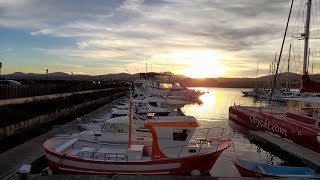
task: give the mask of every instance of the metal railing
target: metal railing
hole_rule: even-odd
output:
[[[203,147],[216,147],[216,150],[214,151],[218,151],[220,144],[227,140],[230,141],[230,136],[229,138],[230,132],[226,128],[218,127],[213,127],[211,128],[203,128],[195,130],[197,131],[206,131],[205,134],[206,134],[204,137],[200,138],[195,138],[191,139],[187,145],[183,145],[168,147],[162,148],[161,151],[164,152],[164,150],[173,149],[177,149],[180,151],[179,152],[176,157],[169,157],[172,158],[179,158],[183,150],[188,148],[190,151],[190,145],[194,145],[196,147],[194,147],[196,151],[196,155],[198,155],[200,154]],[[216,137],[209,137],[210,135],[210,131],[214,129],[221,129],[221,132],[217,133],[220,135]],[[216,144],[212,143],[214,142],[218,142]]]
[[[82,159],[91,159],[95,161],[108,161],[117,162],[122,161],[128,162],[128,155],[124,153],[111,153],[95,152],[81,152],[81,155],[79,157]],[[89,157],[92,157],[90,158],[86,158],[86,156],[84,156],[84,153],[88,153]]]
[[[256,102],[252,100],[238,98],[234,98],[232,101],[232,102],[231,106],[238,107],[236,106],[245,107],[257,108],[260,112],[263,111],[278,112],[280,113],[287,112],[287,107],[281,106],[282,105],[278,103],[274,103],[268,104],[267,102],[263,101],[256,101]]]

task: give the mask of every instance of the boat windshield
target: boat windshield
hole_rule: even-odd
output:
[[[111,123],[106,123],[102,126],[101,131],[107,131]]]
[[[110,132],[114,132],[127,133],[129,128],[128,125],[129,124],[121,123],[115,123],[111,124],[107,130]]]

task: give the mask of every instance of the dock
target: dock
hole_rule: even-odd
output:
[[[271,134],[271,133],[260,131],[250,131],[250,136],[252,140],[256,140],[265,144],[269,144],[284,151],[297,158],[301,160],[302,163],[308,166],[317,171],[320,171],[320,154],[317,153],[301,146],[290,141],[276,136]]]
[[[188,176],[166,175],[56,175],[48,176],[30,175],[29,180],[46,180],[48,179],[53,180],[57,179],[58,180],[262,180],[260,179],[267,180],[293,180],[298,179],[296,180],[301,180],[301,178],[295,178],[293,177],[289,178],[267,177],[221,177],[199,176]],[[19,175],[13,176],[15,177],[10,178],[10,180],[19,180]],[[310,178],[303,178],[306,179],[312,179]]]
[[[44,155],[44,151],[43,144],[46,140],[53,137],[59,133],[64,133],[66,126],[70,131],[70,127],[76,127],[80,122],[76,119],[64,125],[39,136],[27,142],[5,152],[0,155],[0,179],[7,179],[17,173],[19,169],[22,165],[31,163],[39,158]],[[114,102],[104,106],[92,112],[81,117],[82,122],[87,122],[91,119],[103,117],[108,112],[110,112],[112,107],[114,103],[122,100],[124,98],[120,98]],[[73,128],[73,133],[80,130],[76,129],[78,128]]]

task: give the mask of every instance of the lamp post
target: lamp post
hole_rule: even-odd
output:
[[[0,62],[0,79],[1,77],[1,72],[2,66],[2,62]]]
[[[46,79],[48,82],[48,74],[49,70],[47,68],[46,70]]]

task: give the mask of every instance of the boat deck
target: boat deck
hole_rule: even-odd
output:
[[[268,109],[269,108],[264,109],[262,108],[261,112],[263,112],[263,113],[277,118],[288,122],[290,123],[294,123],[298,125],[302,125],[302,126],[310,128],[310,130],[315,128],[315,124],[307,123],[291,118],[287,116],[286,117],[286,112],[285,112],[281,109],[282,110]],[[260,112],[259,109],[259,107],[252,107],[244,106],[240,106],[241,109],[242,107],[242,111],[256,111],[257,113]],[[237,108],[239,108],[238,106]]]
[[[285,139],[278,137],[275,136],[269,133],[261,131],[250,131],[250,134],[254,140],[257,140],[266,144],[270,144],[281,149],[282,150],[298,158],[306,165],[318,171],[320,170],[320,154],[317,153]]]

